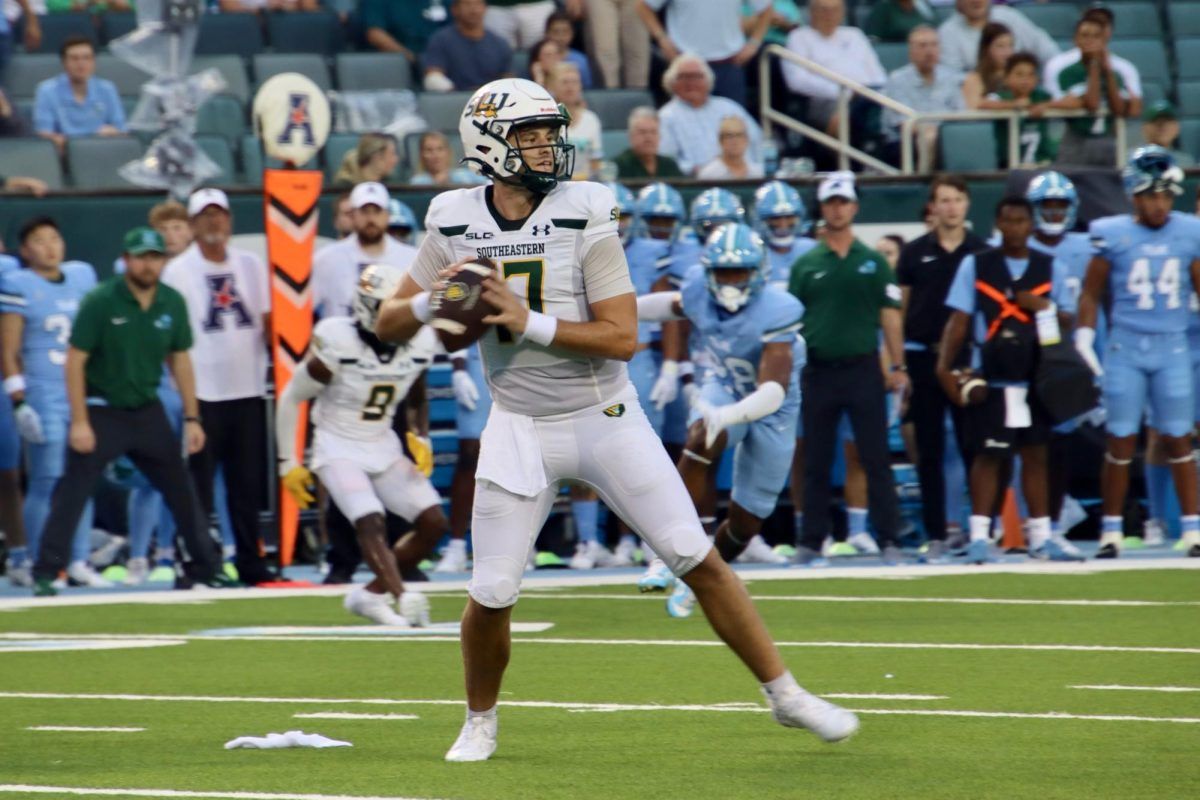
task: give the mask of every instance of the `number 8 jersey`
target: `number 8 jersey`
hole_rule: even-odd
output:
[[[1092,222],[1089,231],[1093,254],[1107,260],[1111,266],[1109,281],[1113,300],[1111,322],[1113,328],[1145,334],[1185,332],[1194,313],[1190,299],[1194,292],[1190,269],[1192,262],[1200,257],[1200,218],[1172,211],[1162,228],[1154,229],[1138,224],[1131,215],[1107,217]]]

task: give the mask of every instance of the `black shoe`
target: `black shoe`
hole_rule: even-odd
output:
[[[407,568],[401,570],[401,576],[404,581],[409,582],[428,582],[429,578],[422,570],[415,566]]]
[[[53,585],[53,579],[45,578],[35,578],[33,590],[33,596],[38,597],[52,597],[57,595],[58,591]]]
[[[260,570],[244,573],[239,572],[238,580],[243,584],[247,586],[254,586],[265,583],[275,582],[281,580],[281,575],[266,568]]]
[[[1196,558],[1200,558],[1200,544],[1197,544],[1190,547],[1187,552],[1188,557]]]
[[[1119,557],[1120,552],[1117,546],[1111,542],[1100,547],[1095,556],[1096,559],[1115,559]]]
[[[353,572],[342,569],[331,569],[322,581],[322,585],[340,585],[353,583]]]

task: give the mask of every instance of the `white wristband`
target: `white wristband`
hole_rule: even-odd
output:
[[[1075,344],[1077,348],[1093,349],[1096,335],[1094,328],[1086,327],[1079,327],[1074,331],[1073,338]]]
[[[3,383],[4,391],[10,395],[20,392],[24,392],[27,388],[23,374],[14,374],[4,379]]]
[[[428,323],[432,316],[430,292],[426,291],[410,297],[410,308],[413,315],[420,323]]]
[[[680,372],[680,365],[678,361],[670,359],[666,359],[662,363],[660,370],[661,375],[673,378],[677,378]]]
[[[550,347],[556,334],[557,318],[535,311],[529,311],[526,327],[521,338],[546,347]]]
[[[693,376],[695,372],[694,364],[690,361],[685,361],[679,364],[679,375],[682,377],[686,377]]]

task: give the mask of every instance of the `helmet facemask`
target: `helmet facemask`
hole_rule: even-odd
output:
[[[510,121],[481,117],[470,122],[497,151],[502,147],[504,154],[499,167],[491,162],[490,153],[481,153],[479,158],[470,154],[464,157],[463,162],[476,168],[480,174],[511,186],[517,186],[539,194],[549,193],[561,180],[569,180],[574,170],[575,147],[566,141],[566,130],[569,123],[569,116],[563,107],[559,105],[559,113],[552,115],[537,116]],[[541,126],[551,126],[557,130],[552,142],[523,146],[518,143],[521,130]],[[552,150],[552,167],[549,171],[533,169],[526,160],[525,151],[535,152],[546,148]],[[482,148],[488,145],[477,145]]]

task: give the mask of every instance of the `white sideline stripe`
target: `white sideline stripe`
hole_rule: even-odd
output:
[[[161,789],[72,787],[15,784],[0,784],[0,793],[96,796],[141,797],[156,798],[211,798],[217,800],[433,800],[420,798],[346,795],[278,793],[231,791],[200,791]]]
[[[1073,685],[1068,688],[1086,690],[1123,691],[1136,691],[1170,693],[1187,693],[1200,692],[1200,687],[1164,686],[1144,686],[1122,685]]]
[[[126,733],[141,732],[146,730],[142,727],[94,727],[72,726],[58,726],[44,725],[42,726],[28,726],[25,730],[34,731],[69,732],[103,732]]]
[[[343,712],[315,712],[311,713],[298,713],[293,715],[294,718],[307,719],[363,720],[414,720],[419,719],[419,715],[405,714],[378,714]]]
[[[751,595],[754,602],[775,601],[845,603],[928,603],[990,605],[1014,605],[1104,607],[1129,607],[1200,606],[1200,601],[1095,600],[1073,599],[937,597],[872,596],[804,595]],[[557,592],[522,592],[521,599],[589,600],[661,600],[661,596],[650,594],[588,594]]]
[[[0,653],[37,653],[86,650],[103,650],[160,647],[186,644],[185,639],[178,637],[158,637],[130,636],[126,638],[107,640],[95,639],[88,636],[63,635],[30,637],[8,635],[0,635]]]
[[[1138,570],[1200,570],[1200,560],[1173,555],[1159,557],[1098,560],[1079,563],[1039,562],[1020,561],[983,565],[931,565],[830,567],[821,569],[775,568],[736,566],[735,570],[748,581],[850,579],[876,579],[887,580],[988,574],[1057,575],[1085,576],[1099,573]],[[65,594],[50,598],[17,597],[0,599],[0,611],[45,608],[123,604],[187,604],[229,600],[277,599],[295,597],[340,597],[352,590],[352,586],[320,586],[300,589],[201,589],[189,591],[112,591],[84,594]],[[523,590],[621,586],[632,590],[637,576],[628,572],[602,572],[598,574],[557,574],[552,577],[533,575],[523,578]],[[460,593],[465,592],[467,580],[465,575],[460,579],[432,581],[421,585],[421,591],[427,594]]]
[[[775,644],[780,647],[813,648],[944,650],[1079,652],[1124,652],[1198,655],[1200,648],[1138,646],[1051,644],[959,643],[885,642],[809,641],[780,641]],[[444,636],[380,636],[358,637],[322,636],[215,636],[187,634],[183,635],[162,635],[163,640],[183,640],[199,642],[229,641],[254,642],[349,642],[372,643],[378,642],[457,643],[457,639]],[[608,639],[537,637],[513,637],[515,643],[561,645],[674,647],[726,647],[720,640]],[[0,639],[21,639],[34,640],[44,638],[59,639],[60,635],[29,633],[0,634]],[[73,638],[119,641],[133,635],[117,634],[88,634]],[[155,638],[137,635],[138,639]]]

